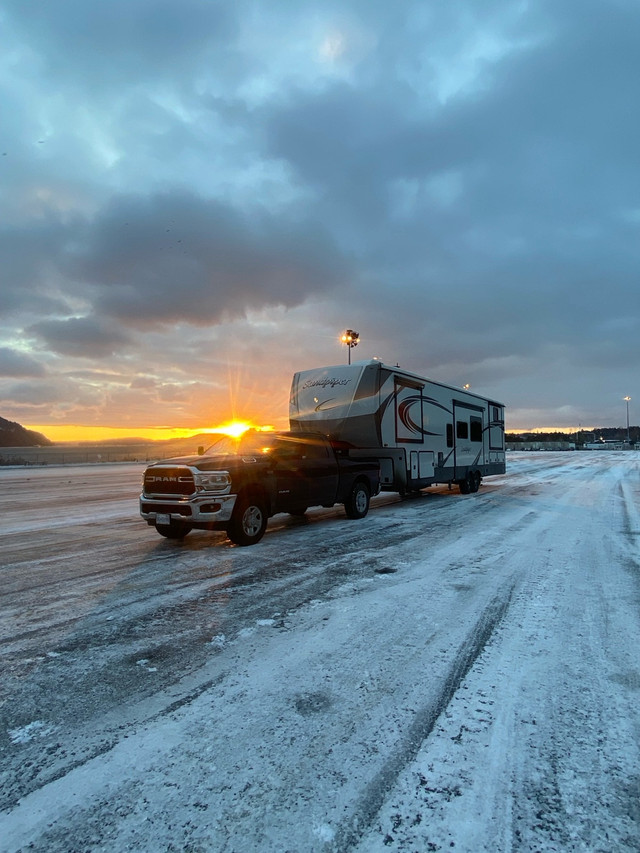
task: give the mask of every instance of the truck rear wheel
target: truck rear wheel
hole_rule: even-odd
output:
[[[355,483],[347,499],[344,504],[346,514],[349,518],[356,519],[364,518],[368,513],[370,501],[370,489],[366,482],[360,480]]]
[[[191,529],[189,525],[179,522],[172,522],[168,525],[160,524],[156,524],[155,526],[158,533],[164,537],[177,540],[182,539],[189,533]]]
[[[247,546],[255,544],[260,541],[264,534],[268,519],[264,504],[259,498],[249,497],[243,497],[236,504],[231,521],[227,530],[228,538],[235,544],[241,546]]]

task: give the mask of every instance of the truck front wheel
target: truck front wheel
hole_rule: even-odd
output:
[[[349,518],[356,519],[364,518],[368,513],[370,501],[370,490],[366,482],[360,480],[355,483],[347,499],[344,504],[346,514]]]
[[[259,498],[249,497],[242,497],[236,504],[231,521],[227,530],[228,537],[235,545],[246,546],[253,545],[260,541],[264,534],[267,523],[267,514],[264,504]]]
[[[179,522],[172,522],[168,525],[162,524],[156,524],[155,526],[158,533],[166,538],[179,540],[184,538],[189,533],[191,529],[189,525]]]

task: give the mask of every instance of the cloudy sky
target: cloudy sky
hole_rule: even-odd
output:
[[[0,416],[28,425],[97,424],[131,429],[159,426],[200,428],[239,418],[285,426],[292,371],[347,361],[339,335],[348,326],[362,335],[353,359],[376,358],[505,401],[510,429],[625,424],[625,395],[631,395],[631,423],[640,423],[640,111],[640,5],[634,0],[112,0],[1,0],[0,10]]]

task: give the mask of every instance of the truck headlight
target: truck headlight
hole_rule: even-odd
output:
[[[212,471],[210,472],[198,472],[194,476],[197,491],[220,492],[229,491],[231,480],[229,472],[223,471]]]

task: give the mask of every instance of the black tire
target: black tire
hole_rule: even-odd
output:
[[[482,477],[479,471],[475,471],[469,475],[471,479],[470,487],[471,485],[470,491],[473,493],[477,493],[481,483]]]
[[[249,496],[240,498],[236,504],[227,532],[228,538],[235,544],[241,546],[249,546],[255,544],[261,540],[266,529],[268,517],[264,502],[259,498]]]
[[[356,519],[364,518],[368,513],[370,502],[370,490],[368,485],[365,481],[359,480],[354,484],[348,497],[344,504],[346,514],[349,518]]]
[[[468,494],[472,491],[471,486],[471,475],[467,475],[465,479],[458,481],[459,489],[461,494]]]
[[[165,538],[180,540],[184,538],[191,530],[189,525],[179,522],[172,522],[169,525],[157,524],[155,526],[158,533]]]

